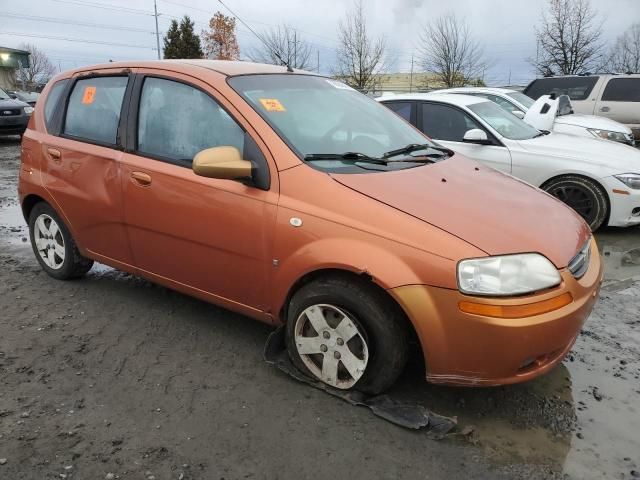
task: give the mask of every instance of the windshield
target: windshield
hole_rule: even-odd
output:
[[[325,170],[346,173],[368,171],[386,171],[418,166],[418,164],[401,161],[382,165],[365,164],[356,160],[370,157],[378,159],[388,152],[414,144],[436,145],[389,109],[342,83],[334,80],[310,75],[273,74],[269,75],[249,75],[230,78],[228,82],[279,134],[301,159],[305,159],[315,167]],[[343,155],[348,152],[362,154],[347,160],[326,157]]]
[[[540,132],[515,116],[505,111],[496,104],[492,102],[482,102],[467,106],[472,111],[499,133],[499,134],[508,139],[515,140],[526,140],[538,136]]]
[[[4,91],[4,90],[0,88],[0,100],[4,100],[12,98]]]
[[[535,101],[533,99],[526,95],[520,92],[511,92],[506,95],[512,98],[523,106],[528,110],[533,105]]]

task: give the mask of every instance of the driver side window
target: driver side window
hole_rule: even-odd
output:
[[[465,134],[468,130],[475,129],[484,129],[468,115],[462,111],[454,107],[448,105],[432,103],[423,103],[421,107],[421,130],[428,136],[434,139],[439,140],[458,142],[462,142]]]

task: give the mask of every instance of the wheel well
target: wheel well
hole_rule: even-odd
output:
[[[550,183],[555,180],[567,177],[577,177],[585,179],[590,181],[594,183],[600,190],[603,194],[607,203],[607,212],[606,217],[603,223],[603,227],[607,225],[609,221],[609,217],[611,212],[611,203],[608,192],[601,183],[597,180],[591,177],[585,175],[569,173],[557,175],[545,181],[540,187],[541,189],[546,191],[545,187]]]
[[[43,202],[47,203],[43,198],[39,196],[34,194],[30,194],[23,200],[22,205],[22,209],[23,215],[27,223],[28,223],[31,212],[34,206],[38,203]]]
[[[289,290],[284,303],[280,312],[280,317],[284,324],[287,320],[287,310],[291,299],[300,288],[311,282],[321,278],[346,278],[351,281],[365,283],[374,287],[378,294],[384,297],[392,303],[398,310],[401,314],[406,330],[409,334],[410,354],[410,361],[415,357],[420,362],[420,368],[425,368],[424,359],[424,353],[416,331],[412,323],[404,310],[396,300],[383,288],[374,281],[371,275],[365,272],[357,273],[348,270],[334,269],[321,269],[306,274],[296,281]]]

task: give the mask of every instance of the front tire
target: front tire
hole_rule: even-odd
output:
[[[38,261],[47,274],[56,279],[65,280],[81,277],[91,269],[93,261],[82,256],[79,251],[76,244],[67,227],[52,207],[42,201],[34,206],[29,217],[29,229],[32,248]]]
[[[287,323],[287,349],[294,365],[309,376],[335,388],[346,390],[352,389],[371,394],[377,394],[389,388],[403,371],[408,355],[408,337],[401,309],[373,285],[361,280],[352,279],[345,276],[317,280],[305,285],[295,293],[289,304]]]
[[[567,175],[552,180],[544,185],[542,189],[557,198],[577,212],[587,223],[593,232],[603,225],[607,218],[609,213],[609,206],[606,194],[600,186],[594,181],[588,178],[575,175]]]

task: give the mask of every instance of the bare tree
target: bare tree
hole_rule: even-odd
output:
[[[604,59],[604,45],[602,41],[602,21],[598,21],[598,12],[593,9],[589,0],[548,0],[548,12],[542,12],[542,26],[536,29],[538,48],[537,58],[530,62],[535,66],[538,73],[543,75],[558,74],[579,74],[600,69]]]
[[[640,73],[640,23],[635,23],[630,27],[621,35],[617,39],[611,51],[608,61],[608,66],[611,71],[627,73],[627,72]]]
[[[368,34],[362,0],[355,0],[352,11],[348,12],[345,19],[339,23],[338,32],[337,64],[335,72],[336,76],[354,88],[366,93],[374,89],[378,82],[377,74],[385,70],[384,60],[386,45],[384,37],[373,38]]]
[[[44,52],[32,44],[22,44],[20,48],[29,52],[29,65],[23,65],[17,70],[16,77],[17,81],[21,82],[27,88],[35,88],[38,83],[45,83],[58,71]]]
[[[420,35],[419,60],[424,70],[433,74],[448,87],[462,86],[469,83],[477,83],[481,79],[485,64],[483,58],[483,51],[481,45],[472,37],[469,26],[465,20],[459,18],[453,13],[448,13],[431,21]]]
[[[311,54],[311,47],[300,35],[295,29],[288,25],[284,24],[268,31],[261,36],[265,44],[248,52],[247,55],[252,61],[280,65],[283,63],[278,57],[278,55],[290,66],[293,68],[305,69],[311,66],[310,58]]]

